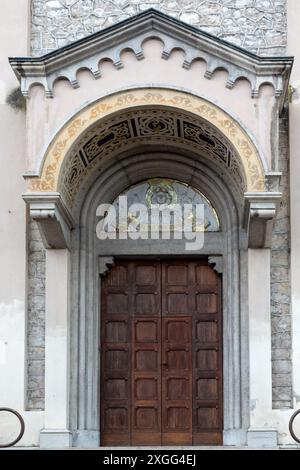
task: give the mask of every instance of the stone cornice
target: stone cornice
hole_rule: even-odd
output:
[[[46,97],[53,97],[53,84],[58,77],[66,77],[75,89],[79,86],[76,76],[78,69],[87,68],[92,72],[95,78],[101,78],[101,71],[98,66],[101,59],[111,59],[116,68],[122,68],[121,53],[124,49],[132,49],[139,61],[144,58],[142,44],[147,38],[160,38],[164,44],[162,58],[167,60],[173,49],[182,48],[185,54],[182,66],[188,69],[196,58],[205,60],[207,64],[206,78],[210,79],[217,68],[225,68],[228,72],[227,88],[232,88],[236,80],[241,77],[248,79],[251,84],[252,96],[258,96],[260,86],[264,83],[271,83],[274,87],[276,96],[283,102],[287,89],[293,61],[293,57],[261,57],[256,55],[153,9],[149,10],[50,53],[38,58],[28,57],[11,57],[9,61],[17,77],[21,82],[21,88],[24,95],[28,96],[30,87],[35,84],[41,84],[45,87]]]

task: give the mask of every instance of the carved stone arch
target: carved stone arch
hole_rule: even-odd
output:
[[[119,160],[122,165],[123,156],[132,154],[149,155],[161,150],[169,150],[180,156],[194,154],[195,162],[204,161],[222,175],[229,185],[233,187],[237,195],[237,199],[243,200],[244,193],[247,189],[246,175],[239,156],[229,140],[213,126],[204,119],[199,119],[195,115],[165,106],[150,105],[152,106],[142,106],[118,113],[101,120],[89,128],[77,141],[73,148],[69,158],[65,158],[60,170],[60,174],[57,186],[65,202],[72,210],[80,196],[81,188],[92,183],[98,172],[109,166],[114,159]]]
[[[167,107],[171,109],[192,114],[208,123],[223,135],[229,141],[239,157],[241,166],[245,174],[247,192],[262,192],[266,190],[265,183],[265,171],[263,167],[263,161],[260,157],[257,148],[252,140],[238,122],[214,104],[199,97],[186,92],[160,88],[141,88],[133,90],[122,92],[107,96],[88,106],[75,115],[57,134],[47,149],[39,177],[28,177],[28,191],[46,192],[59,191],[59,178],[62,165],[66,158],[70,158],[72,148],[79,138],[93,125],[103,119],[108,118],[115,113],[125,111],[141,106],[152,106]]]

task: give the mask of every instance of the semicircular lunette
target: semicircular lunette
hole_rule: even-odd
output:
[[[71,151],[69,157],[61,169],[58,184],[58,188],[69,207],[73,206],[79,188],[89,176],[90,173],[94,171],[118,153],[133,149],[138,146],[160,145],[182,148],[189,148],[220,169],[221,172],[230,174],[232,181],[241,196],[246,190],[247,184],[244,170],[239,157],[228,140],[206,121],[198,119],[187,114],[151,107],[143,108],[124,113],[120,113],[91,127],[77,142]]]
[[[149,211],[153,205],[160,205],[170,211],[170,225],[168,228],[173,232],[182,230],[182,226],[183,216],[193,231],[217,232],[221,230],[219,218],[215,209],[207,197],[201,192],[189,184],[173,179],[160,177],[145,180],[131,186],[120,194],[112,203],[111,208],[112,212],[119,214],[120,206],[120,196],[126,197],[128,212],[128,219],[125,227],[120,226],[118,221],[116,226],[110,225],[112,229],[118,232],[128,230],[130,223],[135,227],[136,223],[141,227],[141,230],[147,229],[148,223]],[[130,208],[142,204],[146,210],[141,212],[136,216],[130,212]],[[196,205],[203,209],[203,213],[196,217],[195,209]],[[114,220],[119,221],[119,216]]]

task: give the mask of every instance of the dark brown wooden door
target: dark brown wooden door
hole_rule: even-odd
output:
[[[119,261],[102,280],[102,303],[101,386],[101,445],[210,445],[222,443],[223,414],[222,405],[222,340],[220,279],[205,261]]]

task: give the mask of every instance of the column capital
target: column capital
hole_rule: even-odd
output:
[[[50,249],[62,249],[70,247],[70,234],[74,224],[72,217],[62,200],[62,199],[59,193],[26,193],[21,196],[29,207],[30,217],[37,222],[45,248]]]
[[[248,233],[248,248],[271,248],[271,243],[272,231],[277,209],[278,203],[280,202],[282,195],[280,192],[259,192],[255,193],[245,193],[244,226]]]

